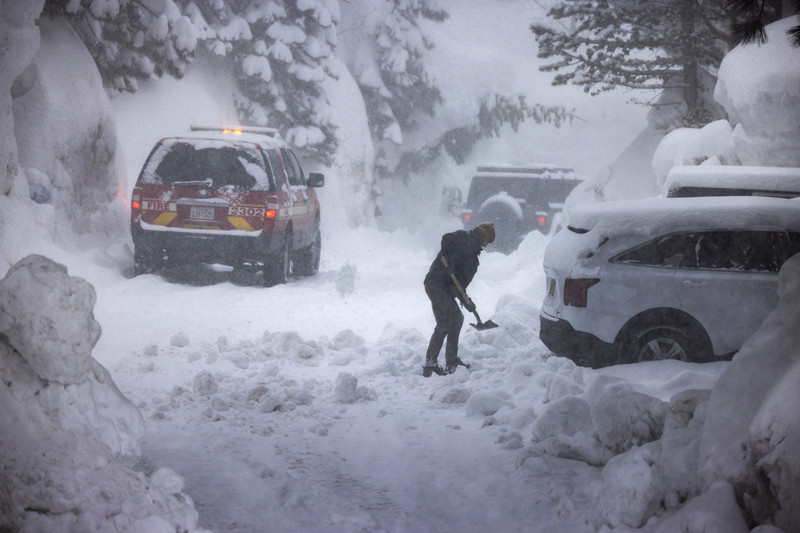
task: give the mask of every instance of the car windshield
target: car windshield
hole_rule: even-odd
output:
[[[145,167],[142,177],[142,183],[166,185],[182,185],[211,186],[215,188],[233,187],[246,189],[269,190],[269,180],[263,160],[258,153],[227,146],[198,146],[188,143],[178,142],[170,145],[163,145],[156,150]]]

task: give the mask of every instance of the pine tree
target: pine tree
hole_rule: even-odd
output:
[[[192,23],[171,0],[147,4],[134,0],[47,0],[43,12],[46,16],[66,18],[79,35],[96,61],[105,86],[110,90],[134,92],[138,89],[138,82],[160,77],[165,74],[180,78],[193,57],[197,43],[197,34]]]
[[[539,104],[529,105],[524,95],[507,96],[496,94],[481,100],[478,113],[473,123],[454,128],[446,132],[435,142],[431,143],[421,150],[403,152],[394,173],[405,180],[410,174],[422,172],[424,168],[444,152],[448,154],[457,164],[463,164],[477,142],[484,138],[501,136],[501,127],[509,125],[515,133],[525,120],[533,120],[536,124],[549,123],[559,128],[564,122],[572,122],[575,118],[574,109],[570,110],[562,106],[546,106]]]
[[[393,165],[388,154],[394,154],[403,143],[404,133],[417,128],[421,118],[433,116],[437,106],[443,102],[441,93],[426,69],[425,52],[434,46],[419,26],[422,19],[443,22],[448,16],[435,0],[369,0],[370,11],[362,30],[366,35],[359,53],[368,56],[367,60],[360,61],[353,72],[365,102],[370,128],[378,154],[378,169],[386,174]],[[361,7],[348,6],[357,9]]]
[[[553,85],[575,84],[594,95],[618,87],[647,90],[681,89],[685,106],[681,126],[699,126],[716,119],[704,103],[703,87],[700,81],[704,72],[713,76],[724,55],[734,42],[726,29],[730,22],[730,12],[724,0],[667,0],[656,2],[625,0],[620,2],[605,0],[565,0],[548,12],[553,24],[535,24],[530,26],[539,46],[538,57],[558,59],[542,67],[543,71],[556,72]]]
[[[736,41],[744,44],[757,43],[762,44],[766,42],[765,22],[771,22],[783,17],[783,6],[781,1],[775,0],[729,0],[732,9],[741,16],[742,20],[733,24],[732,31]],[[787,30],[787,35],[793,46],[800,47],[800,23]],[[800,13],[800,4],[800,0],[792,0],[792,7],[795,13]],[[796,15],[800,19],[800,14]]]
[[[331,121],[330,106],[319,84],[331,74],[328,63],[333,56],[339,12],[337,0],[289,0],[285,1],[253,0],[245,2],[220,2],[213,0],[186,1],[185,10],[195,10],[191,17],[203,30],[203,44],[216,55],[229,58],[234,61],[238,87],[243,97],[236,105],[240,120],[245,124],[265,125],[279,129],[288,141],[301,151],[326,164],[336,148],[335,126]]]

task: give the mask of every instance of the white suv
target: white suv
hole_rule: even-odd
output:
[[[581,364],[597,367],[609,364],[673,358],[700,362],[728,358],[751,336],[777,302],[777,273],[785,260],[800,251],[800,200],[756,197],[667,198],[611,202],[581,206],[572,210],[566,227],[552,237],[545,253],[546,294],[541,310],[540,338],[548,348]]]

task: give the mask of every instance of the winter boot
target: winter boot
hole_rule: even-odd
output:
[[[430,377],[434,373],[438,375],[445,375],[448,373],[442,367],[437,364],[429,365],[426,364],[423,368],[423,377]]]
[[[446,365],[446,373],[450,374],[454,373],[457,369],[458,366],[463,366],[469,369],[472,365],[464,363],[461,359],[457,357],[454,361],[448,361]]]

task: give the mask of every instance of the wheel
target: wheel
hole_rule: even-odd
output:
[[[683,361],[704,362],[714,360],[711,341],[706,331],[698,321],[688,314],[672,309],[660,309],[646,312],[630,320],[620,332],[615,343],[618,347],[616,363],[633,363],[643,361],[674,359]]]
[[[301,276],[310,276],[316,274],[319,268],[321,251],[321,235],[318,227],[314,235],[311,245],[295,252],[292,262],[292,270],[294,274]]]
[[[287,234],[284,239],[280,249],[277,254],[269,257],[265,260],[263,270],[263,280],[265,286],[271,286],[279,284],[283,284],[288,281],[291,271],[290,246],[291,248],[291,234]]]
[[[134,276],[138,276],[144,274],[156,272],[160,269],[162,261],[159,253],[156,253],[150,250],[144,250],[140,247],[134,246]]]
[[[637,362],[673,359],[688,361],[687,352],[691,350],[691,341],[680,329],[668,327],[655,327],[643,331],[632,342],[632,359]]]

